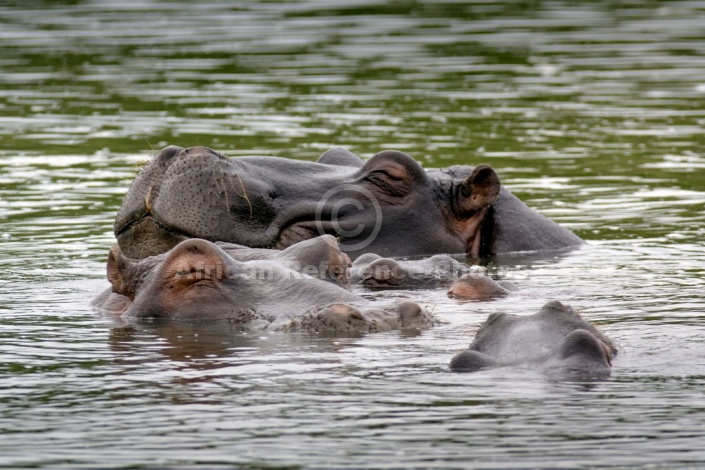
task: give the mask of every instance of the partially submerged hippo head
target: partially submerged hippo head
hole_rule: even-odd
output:
[[[544,305],[538,313],[528,316],[520,316],[503,313],[492,313],[481,327],[467,350],[460,352],[451,360],[450,369],[456,372],[472,372],[484,369],[510,366],[535,368],[547,373],[580,378],[604,378],[610,375],[612,359],[617,353],[616,347],[592,325],[588,323],[570,307],[555,300]]]
[[[352,263],[347,255],[340,251],[338,242],[330,234],[300,242],[283,250],[263,249],[254,249],[240,245],[216,241],[215,245],[224,251],[229,258],[238,261],[274,261],[299,273],[306,273],[342,286],[349,285],[349,275],[348,270]],[[107,276],[112,286],[112,291],[132,299],[144,283],[152,277],[156,268],[162,265],[169,253],[152,256],[138,261],[125,256],[116,244],[109,252],[107,264]],[[205,267],[205,258],[202,263]]]
[[[450,287],[447,293],[450,298],[461,300],[478,300],[483,301],[507,296],[514,287],[506,283],[501,283],[487,276],[480,273],[468,273],[455,280]]]
[[[262,250],[215,243],[200,239],[185,240],[165,254],[138,261],[126,258],[117,246],[110,251],[107,270],[113,291],[102,294],[93,304],[97,309],[135,320],[171,320],[196,322],[224,320],[252,329],[299,330],[334,332],[367,332],[406,328],[425,328],[433,325],[435,321],[431,314],[410,300],[388,305],[366,300],[337,285],[338,275],[342,272],[343,277],[350,262],[347,256],[340,252],[333,237],[328,236],[302,242],[303,246],[295,245],[284,251]],[[330,270],[333,274],[323,272],[313,273],[318,269]]]
[[[365,161],[341,148],[326,152],[316,163],[273,157],[251,157],[227,158],[206,147],[183,148],[171,146],[164,149],[142,169],[126,196],[115,221],[115,233],[122,252],[129,257],[139,259],[168,251],[186,238],[197,238],[235,243],[251,247],[280,248],[323,234],[332,234],[340,240],[341,248],[353,258],[369,251],[386,257],[443,253],[467,253],[480,256],[501,252],[557,249],[580,244],[579,238],[529,208],[501,186],[496,172],[488,165],[452,167],[426,171],[410,156],[398,151],[384,151]]]
[[[418,260],[402,260],[383,257],[373,253],[367,253],[357,258],[352,265],[351,276],[353,281],[371,289],[405,289],[443,287],[450,285],[463,274],[470,272],[472,268],[466,264],[460,262],[450,256],[441,254]]]
[[[352,265],[351,274],[352,281],[373,290],[388,289],[425,289],[437,287],[449,287],[447,294],[451,298],[459,300],[469,300],[484,301],[506,296],[517,287],[504,281],[497,281],[487,276],[479,266],[470,266],[460,262],[448,255],[437,255],[418,260],[402,260],[387,258],[371,253],[367,253],[357,258]]]

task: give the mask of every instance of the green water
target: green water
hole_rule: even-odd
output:
[[[705,358],[704,252],[705,213],[705,2],[323,2],[24,2],[0,2],[0,461],[1,467],[173,467],[292,466],[342,468],[682,467],[703,465]],[[514,282],[522,289],[510,298],[488,303],[459,304],[437,291],[422,291],[416,296],[447,322],[420,335],[372,334],[357,338],[328,338],[305,335],[253,335],[180,325],[132,327],[116,324],[90,310],[88,302],[108,285],[103,272],[115,213],[139,166],[168,144],[211,147],[230,155],[271,155],[312,160],[332,146],[343,146],[365,157],[389,147],[405,151],[429,167],[487,162],[497,168],[503,183],[528,204],[589,240],[590,246],[567,255],[535,261],[505,259],[506,267],[522,264]],[[531,314],[550,298],[574,305],[621,345],[610,381],[593,385],[556,383],[526,371],[501,370],[471,375],[450,374],[446,367],[454,352],[470,343],[474,329],[493,311]]]

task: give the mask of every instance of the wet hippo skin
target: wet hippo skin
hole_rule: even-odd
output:
[[[480,267],[472,267],[447,255],[435,255],[427,258],[416,260],[408,260],[385,258],[372,253],[367,253],[357,258],[352,265],[351,272],[351,283],[358,284],[373,290],[402,289],[429,289],[439,287],[448,287],[448,297],[460,300],[474,300],[483,301],[505,296],[517,288],[513,284],[503,281],[497,281],[484,274]]]
[[[447,287],[464,274],[470,273],[472,268],[466,264],[460,262],[448,255],[435,255],[427,258],[416,260],[409,260],[386,258],[373,253],[367,253],[356,258],[351,267],[351,279],[353,283],[358,283],[372,289],[401,289]]]
[[[571,308],[557,301],[546,303],[535,315],[520,316],[503,313],[493,313],[479,329],[474,340],[467,349],[455,355],[450,364],[450,369],[455,372],[473,372],[484,369],[513,366],[537,369],[546,373],[567,376],[602,378],[609,376],[613,357],[618,353],[613,343]]]
[[[112,288],[96,298],[92,306],[105,313],[136,321],[183,321],[192,322],[225,321],[239,325],[244,329],[292,331],[298,330],[337,333],[386,331],[396,329],[429,327],[435,324],[435,318],[417,303],[408,300],[392,303],[367,300],[337,285],[345,277],[350,262],[348,256],[339,251],[334,237],[327,236],[302,242],[282,251],[253,249],[225,244],[218,245],[202,239],[187,239],[165,254],[140,260],[129,260],[116,245],[109,253],[107,272]]]
[[[449,297],[459,300],[475,300],[482,301],[505,297],[511,292],[518,289],[513,284],[505,281],[497,281],[487,276],[476,273],[469,273],[462,276],[452,283],[447,293]]]
[[[227,242],[255,248],[284,248],[322,234],[332,234],[340,240],[342,250],[353,259],[365,253],[376,253],[384,257],[461,253],[478,256],[519,251],[554,250],[580,245],[581,239],[528,207],[501,186],[497,173],[488,165],[468,166],[460,165],[426,171],[410,156],[398,151],[385,150],[365,161],[343,149],[333,149],[323,154],[316,163],[275,157],[248,157],[228,158],[206,147],[183,148],[171,146],[164,149],[142,169],[129,190],[117,215],[114,230],[122,253],[131,258],[139,259],[166,252],[188,237]]]

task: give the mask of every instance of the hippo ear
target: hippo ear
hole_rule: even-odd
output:
[[[480,210],[485,208],[493,204],[499,194],[501,188],[499,177],[491,166],[487,165],[478,165],[473,171],[459,186],[456,196],[456,200],[454,205],[457,215],[462,216],[469,216]]]
[[[132,263],[128,258],[124,257],[118,245],[114,245],[109,252],[107,264],[107,276],[112,286],[114,292],[128,297],[133,299],[134,294],[125,279],[124,275],[126,271]]]

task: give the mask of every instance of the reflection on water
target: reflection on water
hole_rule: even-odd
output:
[[[176,2],[22,2],[0,5],[0,320],[0,466],[93,467],[99,465],[152,467],[300,465],[318,467],[472,467],[698,466],[705,462],[702,390],[705,374],[704,272],[705,140],[705,4],[700,2],[606,3],[534,3],[380,2],[372,0],[341,4],[311,1],[226,3]],[[429,167],[484,162],[497,168],[504,184],[530,205],[591,241],[584,249],[548,257],[527,254],[494,259],[520,289],[504,300],[458,304],[438,291],[419,291],[416,297],[446,323],[418,334],[389,333],[350,337],[243,333],[223,325],[123,325],[98,316],[87,307],[91,298],[106,287],[104,262],[111,243],[113,215],[140,165],[166,144],[210,146],[231,155],[275,155],[312,160],[332,145],[344,146],[366,157],[388,147],[406,151]],[[492,311],[531,314],[550,298],[571,304],[618,342],[620,349],[611,380],[590,385],[552,381],[531,371],[498,370],[469,375],[450,374],[446,367],[454,352],[468,346],[477,327]]]

